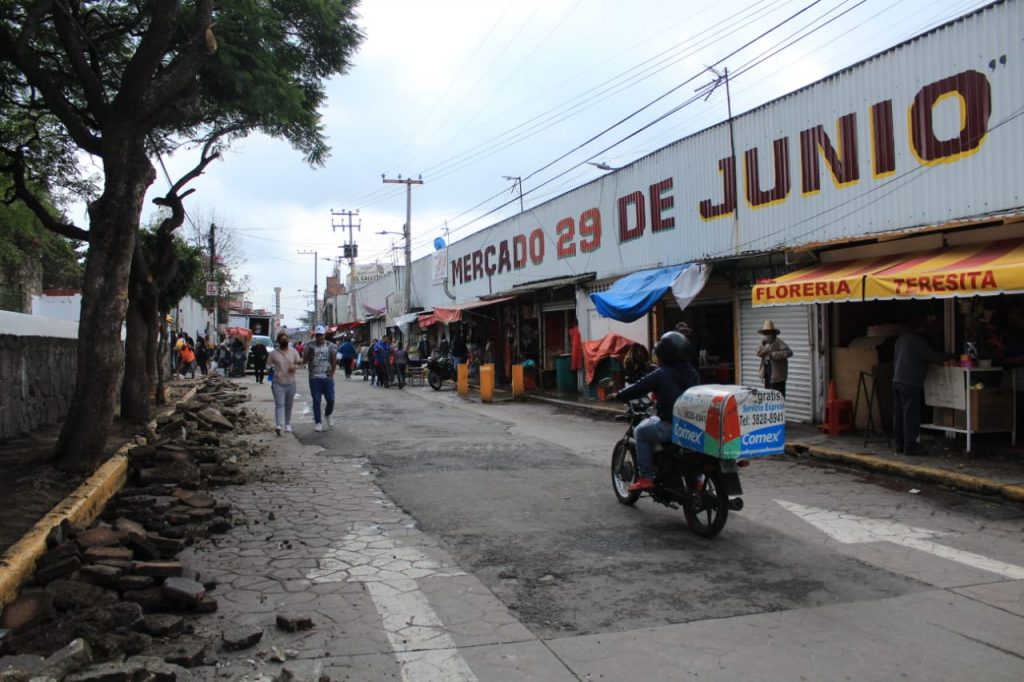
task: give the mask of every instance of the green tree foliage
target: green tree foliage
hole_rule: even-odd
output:
[[[258,130],[288,141],[313,164],[321,164],[328,152],[320,112],[327,78],[345,72],[362,37],[355,23],[355,0],[166,0],[97,2],[93,0],[0,0],[0,121],[17,120],[17,125],[0,127],[0,172],[14,185],[14,193],[52,232],[90,242],[83,280],[82,323],[79,328],[79,358],[72,412],[66,419],[58,445],[61,466],[88,469],[101,453],[114,415],[114,402],[124,358],[110,341],[124,319],[142,202],[156,175],[151,158],[186,146],[201,150],[196,166],[156,202],[172,210],[171,232],[184,221],[185,187],[233,140]],[[91,184],[78,164],[85,154],[103,169],[88,200],[88,230],[56,214],[42,202],[33,188],[54,186],[81,193]]]
[[[0,268],[9,274],[17,272],[26,260],[37,260],[41,263],[43,288],[80,288],[82,275],[81,256],[76,250],[77,242],[62,237],[44,228],[34,213],[21,203],[6,204],[0,201]]]

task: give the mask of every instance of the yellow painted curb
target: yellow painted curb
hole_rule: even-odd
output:
[[[1003,497],[1013,501],[1024,502],[1024,486],[1006,484],[981,477],[938,468],[912,464],[869,455],[858,454],[834,448],[795,441],[786,444],[786,449],[789,454],[807,454],[816,458],[847,463],[871,470],[900,475],[909,478],[937,483],[976,493]]]
[[[128,459],[127,453],[138,444],[134,442],[128,442],[120,448],[83,483],[50,511],[0,557],[0,608],[13,601],[16,597],[21,586],[31,577],[37,560],[46,550],[46,538],[52,528],[66,519],[77,526],[86,526],[96,519],[112,496],[121,489],[127,479]],[[194,387],[175,403],[175,407],[193,398],[199,387]],[[155,420],[146,426],[155,429]]]

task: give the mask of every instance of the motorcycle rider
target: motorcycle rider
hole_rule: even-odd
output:
[[[662,335],[654,349],[658,367],[635,382],[619,391],[609,394],[607,399],[631,400],[654,392],[657,414],[646,419],[634,428],[639,478],[627,489],[631,493],[647,491],[655,488],[653,477],[653,446],[657,443],[670,442],[672,433],[672,416],[674,403],[683,392],[700,383],[700,378],[691,361],[693,350],[691,343],[678,331],[669,331]]]

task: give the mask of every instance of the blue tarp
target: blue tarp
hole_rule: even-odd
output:
[[[637,272],[618,280],[605,292],[589,294],[600,315],[622,322],[632,322],[643,316],[663,297],[684,270],[694,264],[679,265]]]

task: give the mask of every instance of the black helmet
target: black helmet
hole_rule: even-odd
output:
[[[663,334],[655,346],[654,351],[659,363],[665,365],[676,364],[690,361],[693,350],[692,345],[688,339],[680,333],[675,331],[670,331]]]

